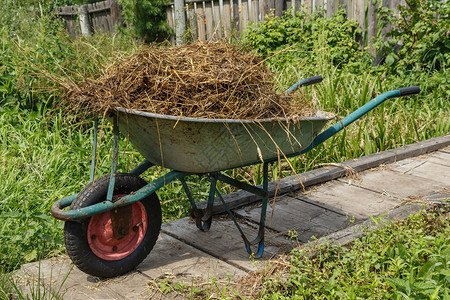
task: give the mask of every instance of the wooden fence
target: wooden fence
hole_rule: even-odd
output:
[[[61,17],[65,24],[65,27],[70,36],[73,36],[81,34],[89,34],[92,32],[114,32],[117,25],[122,23],[121,10],[117,0],[108,0],[79,6],[68,6],[56,8],[55,14]]]
[[[295,12],[301,10],[310,13],[321,9],[327,17],[330,17],[341,8],[346,10],[348,17],[358,21],[363,32],[361,43],[370,43],[370,38],[377,35],[377,17],[375,11],[376,7],[372,4],[372,0],[262,0],[184,0],[185,16],[189,35],[194,40],[214,40],[222,38],[229,38],[233,34],[237,36],[244,31],[250,22],[257,22],[264,21],[267,15],[272,13],[277,16],[281,16],[287,9],[292,7]],[[170,26],[175,28],[175,6],[172,2],[167,8],[167,18]],[[383,0],[383,5],[392,9],[396,9],[399,5],[405,5],[405,0]],[[390,29],[386,27],[385,31]]]

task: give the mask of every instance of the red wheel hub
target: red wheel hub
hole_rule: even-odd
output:
[[[133,253],[141,243],[145,236],[148,224],[146,211],[144,205],[138,201],[132,204],[132,214],[129,231],[127,235],[120,239],[115,238],[113,234],[113,229],[111,221],[111,215],[109,211],[94,216],[90,219],[87,230],[87,238],[89,246],[93,253],[100,258],[105,260],[112,261],[123,259]]]

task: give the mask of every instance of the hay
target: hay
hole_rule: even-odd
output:
[[[308,103],[297,95],[276,94],[271,72],[263,64],[260,58],[253,54],[243,52],[235,46],[219,40],[219,42],[199,42],[179,47],[166,47],[151,46],[108,68],[100,78],[95,80],[86,80],[82,84],[68,87],[65,96],[65,105],[67,110],[89,114],[100,114],[118,107],[169,115],[202,118],[263,119],[264,118],[284,118],[311,115]]]

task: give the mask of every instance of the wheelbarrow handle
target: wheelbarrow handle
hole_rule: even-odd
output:
[[[303,86],[306,86],[314,84],[319,83],[323,80],[322,76],[318,75],[320,76],[315,76],[304,79],[301,80],[292,85],[292,86],[285,91],[286,94],[288,94],[292,93],[299,88]]]
[[[341,120],[340,120],[332,126],[318,135],[308,147],[301,151],[301,153],[307,152],[313,148],[320,144],[337,133],[341,130],[349,125],[370,111],[375,108],[388,99],[393,98],[411,95],[420,93],[420,86],[412,86],[410,87],[401,88],[383,93],[365,104]]]
[[[412,87],[399,88],[400,93],[399,97],[410,95],[419,94],[420,92],[420,87],[418,86],[410,86]]]

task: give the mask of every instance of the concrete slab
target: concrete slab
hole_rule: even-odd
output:
[[[111,279],[102,280],[88,275],[77,269],[66,255],[40,262],[26,264],[21,267],[20,274],[16,274],[16,278],[20,278],[20,283],[24,290],[27,286],[30,291],[30,284],[39,282],[43,288],[54,293],[58,292],[65,299],[104,299],[100,295],[106,299],[149,299],[149,295],[156,295],[163,296],[156,286],[146,284],[149,282],[161,280],[168,276],[176,276],[176,282],[182,282],[188,285],[193,282],[204,282],[209,279],[226,280],[230,277],[234,279],[245,276],[247,272],[226,263],[190,246],[162,233],[157,243],[151,253],[137,268],[138,272],[134,272]]]
[[[368,171],[360,174],[360,179],[358,180],[339,179],[340,181],[349,183],[356,186],[360,187],[399,199],[408,199],[414,197],[420,197],[425,196],[439,190],[445,186],[445,184],[431,179],[426,179],[409,174],[404,174],[390,170],[384,169],[386,170],[380,169],[382,170]]]
[[[18,284],[22,287],[27,287],[28,292],[39,289],[46,292],[47,295],[52,294],[60,298],[67,299],[122,299],[123,296],[101,283],[102,281],[97,278],[89,276],[75,268],[73,268],[69,258],[65,255],[40,262],[36,262],[23,265],[20,270],[14,277],[19,279]]]
[[[95,284],[79,284],[66,289],[64,296],[64,299],[74,299],[78,300],[89,299],[149,299],[150,291],[147,284],[149,278],[137,272],[134,272],[129,274],[111,279],[101,280]]]
[[[63,255],[46,260],[21,265],[20,272],[26,278],[31,278],[40,279],[43,285],[47,287],[60,287],[64,283],[64,287],[66,288],[77,285],[81,282],[86,282],[87,275],[74,267],[67,255]],[[97,282],[97,280],[92,280],[92,284]]]
[[[162,278],[168,274],[176,276],[178,282],[183,282],[189,284],[193,281],[206,281],[207,279],[215,278],[219,280],[226,280],[228,277],[237,278],[245,276],[247,273],[238,268],[209,255],[206,253],[184,243],[162,232],[154,248],[150,254],[137,268],[142,273],[155,280]],[[197,229],[191,227],[190,230],[197,231]]]
[[[289,196],[283,196],[274,204],[270,202],[267,209],[266,227],[279,232],[286,234],[291,231],[295,231],[298,236],[297,238],[302,242],[307,242],[312,236],[319,237],[341,229],[349,225],[349,221],[346,216]],[[261,207],[253,207],[251,208],[238,209],[235,213],[244,218],[251,220],[255,222],[259,222]]]
[[[272,234],[269,230],[266,230],[266,239],[264,255],[254,263],[245,249],[245,246],[238,230],[231,219],[220,217],[222,218],[215,217],[213,221],[211,228],[208,232],[203,232],[195,228],[189,218],[184,218],[168,223],[163,224],[162,231],[192,246],[216,257],[245,271],[256,271],[259,267],[263,267],[265,261],[279,253],[284,253],[287,249],[291,249],[295,246],[294,242],[276,234]],[[239,222],[244,232],[250,240],[257,236],[257,225],[247,222]]]
[[[314,204],[330,206],[336,208],[333,210],[342,212],[347,216],[351,218],[355,218],[360,220],[365,219],[370,216],[379,214],[387,211],[401,204],[399,200],[389,196],[350,184],[340,181],[332,181],[304,193],[299,193],[297,197]]]

